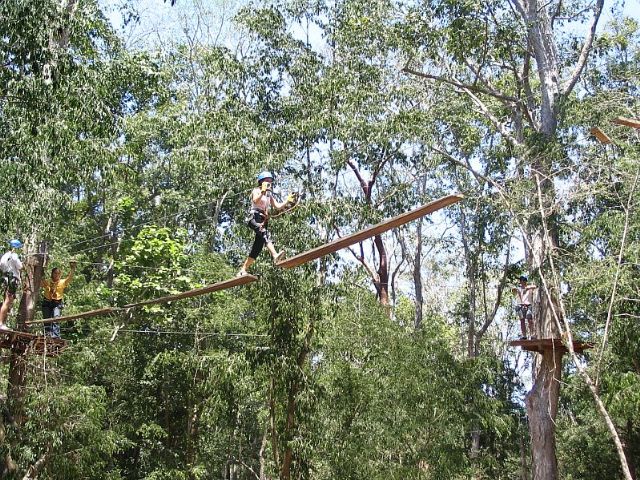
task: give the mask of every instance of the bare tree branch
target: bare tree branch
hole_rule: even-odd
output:
[[[522,0],[509,0],[509,2],[522,17],[525,21],[527,17],[524,4],[523,5]]]
[[[551,17],[551,21],[552,25],[553,25],[556,19],[560,17],[559,16],[561,12],[563,4],[562,0],[560,0],[557,5],[555,12],[553,13]]]
[[[433,80],[451,85],[461,89],[466,89],[479,93],[486,94],[506,102],[518,102],[519,100],[515,97],[504,94],[492,88],[484,81],[480,77],[480,79],[487,88],[481,88],[477,86],[466,84],[454,79],[450,79],[439,75],[434,75],[421,72],[406,66],[402,70],[402,72],[423,78]]]
[[[502,135],[506,140],[514,146],[521,146],[523,145],[521,141],[515,137],[513,135],[502,122],[499,121],[490,111],[486,104],[471,92],[469,89],[463,88],[462,90],[467,94],[476,105],[479,108],[480,112],[488,118],[494,126]]]
[[[524,92],[526,103],[525,113],[531,124],[536,130],[540,127],[535,120],[532,113],[535,108],[534,101],[534,97],[529,78],[530,73],[531,55],[529,49],[527,49],[524,57],[522,77],[522,85]]]
[[[362,264],[376,285],[378,281],[378,276],[375,270],[368,263],[365,258],[363,248],[362,242],[359,243],[361,254],[358,254],[352,247],[348,247],[348,249],[352,254],[357,261]],[[334,226],[334,229],[338,237],[339,238],[343,238],[337,226]]]
[[[29,467],[27,471],[22,480],[36,480],[48,461],[52,448],[51,444],[48,444],[44,452],[36,462]]]
[[[348,247],[348,249],[352,254],[357,261],[362,264],[367,271],[370,277],[373,279],[374,283],[378,282],[377,278],[377,274],[374,269],[370,266],[366,260],[363,255],[358,255],[356,251],[351,247]]]
[[[503,270],[502,276],[498,285],[496,299],[492,311],[490,315],[486,317],[485,321],[482,326],[477,333],[477,338],[480,339],[484,334],[487,330],[495,318],[499,307],[501,303],[502,299],[503,292],[507,282],[510,262],[510,249],[507,249],[507,253]]]
[[[604,0],[597,0],[593,19],[590,28],[589,32],[583,44],[579,58],[574,71],[567,83],[565,85],[562,92],[565,96],[571,93],[581,75],[586,63],[594,41],[596,28],[603,8]]]
[[[398,149],[394,149],[394,152],[386,152],[381,161],[377,163],[375,168],[368,183],[368,192],[369,194],[368,199],[371,203],[371,194],[372,188],[379,174],[384,167],[392,158],[393,154],[397,153]]]
[[[363,177],[359,169],[353,160],[349,159],[347,159],[346,164],[351,168],[359,182],[362,189],[366,197],[369,188],[368,183]]]

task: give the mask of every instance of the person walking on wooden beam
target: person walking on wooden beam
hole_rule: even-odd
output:
[[[61,279],[62,273],[59,267],[53,268],[51,272],[51,278],[43,280],[42,285],[44,296],[42,303],[42,313],[43,319],[61,317],[61,312],[64,306],[63,299],[64,291],[72,281],[77,263],[73,260],[70,264],[70,269],[69,273],[65,279]],[[60,338],[60,325],[54,322],[45,324],[44,328],[45,334],[53,338]]]
[[[252,190],[251,197],[251,206],[247,223],[249,227],[255,232],[255,238],[249,255],[243,264],[237,276],[241,276],[246,275],[249,267],[253,264],[265,245],[275,262],[281,259],[284,254],[283,251],[277,252],[271,238],[268,228],[268,221],[271,208],[280,211],[287,208],[295,203],[296,199],[294,194],[289,194],[285,202],[277,202],[273,196],[273,187],[274,177],[270,171],[263,171],[257,177],[258,186]]]
[[[5,293],[4,298],[0,312],[0,330],[11,330],[6,324],[8,316],[11,310],[21,284],[21,272],[23,265],[16,251],[22,248],[23,244],[20,240],[14,239],[9,242],[10,248],[0,259],[0,265],[2,289]]]
[[[516,307],[516,312],[519,318],[521,327],[522,339],[527,339],[527,328],[526,323],[528,323],[530,337],[535,339],[535,334],[533,318],[531,304],[532,306],[532,300],[533,292],[538,286],[528,284],[528,278],[523,275],[519,277],[519,283],[516,287],[512,288],[512,292],[516,297],[517,306]]]

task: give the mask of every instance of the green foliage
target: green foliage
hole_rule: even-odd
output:
[[[640,413],[638,275],[637,148],[627,129],[610,129],[621,149],[605,151],[586,142],[583,130],[616,115],[637,113],[638,24],[630,19],[615,20],[597,39],[579,90],[561,101],[557,135],[552,139],[535,128],[541,100],[535,62],[527,58],[531,94],[519,91],[528,53],[527,33],[506,2],[402,2],[350,0],[341,3],[292,1],[242,9],[235,22],[242,37],[235,47],[181,44],[151,52],[129,50],[115,34],[97,1],[79,2],[71,13],[62,1],[0,1],[0,217],[5,233],[49,240],[52,264],[65,267],[73,256],[82,262],[65,299],[73,311],[130,303],[184,291],[231,277],[254,237],[243,223],[256,172],[266,168],[276,171],[276,194],[301,189],[304,201],[290,213],[270,220],[278,249],[300,252],[454,190],[465,192],[467,200],[424,226],[424,252],[434,266],[426,280],[446,309],[426,304],[422,330],[412,330],[415,302],[406,292],[418,232],[412,224],[397,234],[406,242],[398,256],[386,237],[387,258],[398,271],[396,304],[383,309],[373,293],[371,278],[351,265],[341,253],[288,272],[272,266],[264,253],[254,267],[261,282],[240,288],[64,325],[63,335],[72,345],[58,359],[28,357],[23,425],[12,425],[13,408],[1,394],[2,472],[10,452],[19,478],[44,458],[38,478],[252,478],[383,479],[517,478],[526,441],[520,366],[501,341],[506,314],[495,293],[498,279],[520,268],[512,245],[514,227],[541,225],[530,174],[534,159],[543,162],[558,191],[570,192],[551,205],[562,248],[553,254],[567,290],[562,298],[577,334],[600,345],[616,280],[608,342],[587,359],[636,469],[640,446],[637,419]],[[558,422],[558,456],[563,478],[615,478],[620,470],[608,434],[575,372],[567,367]],[[558,58],[563,67],[574,64],[580,49],[570,16],[582,21],[584,1],[550,3],[557,9]],[[417,82],[399,71],[405,64],[468,86],[487,109],[481,112],[465,90],[445,82]],[[533,117],[520,132],[526,149],[515,148],[495,126],[495,119],[512,128],[526,105]],[[379,267],[381,254],[365,244],[354,252]],[[473,338],[498,301],[495,323]],[[440,289],[435,274],[447,276],[454,289]],[[1,364],[0,381],[8,386],[9,367]],[[487,83],[510,99],[504,100],[486,92]]]
[[[116,264],[116,269],[123,268],[123,272],[118,274],[114,284],[116,300],[120,303],[131,303],[137,300],[159,297],[188,289],[192,282],[190,277],[184,270],[187,260],[184,243],[179,242],[181,236],[184,242],[187,233],[179,230],[173,239],[169,229],[150,226],[142,229],[135,239],[122,246],[122,260]]]

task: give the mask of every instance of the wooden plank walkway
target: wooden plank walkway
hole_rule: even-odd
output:
[[[555,349],[566,353],[568,349],[561,338],[543,338],[541,339],[522,339],[509,342],[509,346],[520,347],[524,349],[524,350],[541,353],[545,350]],[[588,342],[574,341],[573,346],[574,351],[580,353],[587,349],[591,349],[594,345]]]
[[[258,277],[249,274],[219,282],[203,287],[175,294],[126,305],[122,308],[127,309],[142,306],[169,302],[202,295],[234,287],[248,284],[257,281]]]
[[[28,325],[59,323],[74,321],[80,319],[106,315],[128,309],[142,306],[169,302],[206,294],[254,282],[258,280],[257,276],[249,275],[244,275],[196,289],[191,290],[172,295],[157,298],[135,303],[128,304],[123,307],[107,307],[95,310],[53,318],[29,321],[24,324]]]
[[[86,318],[97,316],[105,315],[120,310],[117,308],[109,307],[105,307],[100,309],[73,314],[54,318],[50,318],[38,320],[34,320],[24,323],[27,325],[41,324],[60,323]]]
[[[640,120],[625,118],[627,117],[616,117],[616,118],[612,120],[612,123],[619,125],[627,126],[633,128],[640,129]]]
[[[283,268],[292,268],[324,256],[369,238],[380,234],[458,202],[463,199],[463,195],[457,194],[447,196],[434,201],[410,211],[404,213],[373,226],[359,231],[352,234],[335,240],[329,243],[307,251],[290,258],[278,262],[277,265]]]
[[[599,128],[597,127],[591,127],[590,132],[600,143],[605,144],[612,144],[613,142],[609,136]]]

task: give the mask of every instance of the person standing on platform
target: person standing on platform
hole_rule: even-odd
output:
[[[248,221],[248,225],[255,233],[254,241],[249,255],[243,264],[237,276],[241,276],[246,275],[249,267],[253,264],[265,245],[275,262],[282,258],[285,252],[277,252],[274,246],[269,232],[267,228],[271,208],[278,210],[282,210],[296,203],[296,196],[293,194],[289,194],[285,202],[277,202],[273,196],[273,186],[274,178],[271,172],[267,171],[263,171],[257,177],[258,186],[252,190],[250,215]]]
[[[530,337],[535,339],[535,334],[532,310],[532,302],[533,292],[538,286],[528,284],[528,278],[523,275],[519,277],[519,283],[517,287],[512,288],[512,292],[516,297],[517,306],[516,307],[516,312],[519,318],[521,327],[522,339],[527,339],[527,330],[526,325],[528,322]]]
[[[53,268],[51,272],[51,279],[44,279],[42,286],[44,293],[44,298],[42,302],[42,313],[43,319],[54,318],[59,317],[64,306],[63,301],[64,291],[72,281],[76,266],[76,261],[70,262],[70,271],[66,278],[61,279],[62,273],[59,267]],[[59,324],[54,322],[44,325],[45,334],[53,338],[60,338],[60,328]]]
[[[14,239],[9,242],[10,248],[0,259],[0,267],[2,288],[5,292],[4,298],[0,312],[0,330],[10,330],[6,324],[8,316],[11,310],[21,284],[21,272],[23,265],[16,251],[22,248],[23,244],[20,240]]]

